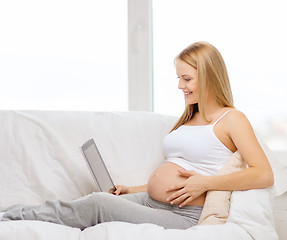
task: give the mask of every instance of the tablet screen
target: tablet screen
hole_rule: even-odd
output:
[[[91,139],[85,143],[81,148],[89,168],[94,178],[99,189],[99,191],[105,192],[109,192],[110,189],[115,187],[109,173],[103,161],[99,151],[93,139]]]

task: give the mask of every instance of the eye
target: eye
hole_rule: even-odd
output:
[[[177,76],[177,79],[180,80],[181,79],[188,82],[189,81],[193,79],[192,77],[184,77],[180,78],[182,77]]]

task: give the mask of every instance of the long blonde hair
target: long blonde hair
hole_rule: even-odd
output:
[[[223,107],[233,107],[233,98],[231,88],[227,71],[226,66],[222,57],[218,50],[212,45],[206,42],[196,42],[185,49],[174,59],[179,59],[183,61],[196,69],[197,69],[197,77],[199,85],[199,99],[198,104],[194,104],[186,105],[184,112],[175,125],[171,131],[176,129],[190,120],[191,120],[195,112],[199,111],[203,118],[208,122],[209,122],[206,118],[203,102],[205,98],[205,89],[208,88],[215,98],[219,105]]]

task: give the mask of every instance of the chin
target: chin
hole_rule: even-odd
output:
[[[197,101],[185,101],[185,106],[189,105],[196,104],[199,102]]]

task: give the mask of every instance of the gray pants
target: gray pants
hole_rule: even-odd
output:
[[[37,206],[25,206],[17,205],[7,208],[3,217],[2,221],[13,220],[37,220],[61,224],[82,229],[104,222],[119,221],[138,224],[143,223],[150,223],[159,225],[167,229],[187,229],[197,224],[202,210],[202,206],[185,206],[181,208],[177,206],[159,202],[149,197],[147,193],[139,193],[117,196],[107,193],[93,193],[91,194],[70,202],[59,201],[48,201],[41,205]]]

